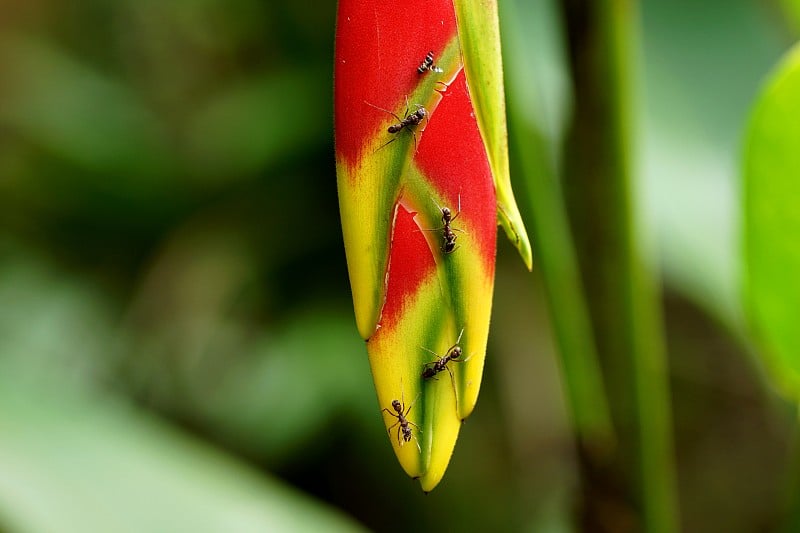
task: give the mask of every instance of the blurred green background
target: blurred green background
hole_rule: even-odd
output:
[[[574,448],[538,273],[528,274],[506,241],[500,243],[494,313],[483,392],[476,412],[464,426],[449,471],[438,488],[427,496],[397,466],[379,414],[363,342],[356,333],[338,218],[332,138],[332,67],[335,3],[314,1],[202,0],[0,0],[0,531],[171,531],[439,530],[571,531],[581,496]],[[791,43],[793,34],[777,3],[753,0],[643,1],[643,119],[640,125],[640,223],[655,235],[651,265],[662,272],[682,518],[685,531],[764,531],[782,525],[790,496],[794,413],[770,388],[751,352],[740,309],[738,240],[740,140],[749,108],[765,75]],[[506,65],[527,63],[537,75],[509,87],[509,96],[524,112],[529,89],[545,102],[547,135],[556,147],[569,117],[569,85],[558,7],[552,0],[499,0],[515,4],[520,20],[504,21]],[[608,512],[624,514],[609,495]]]

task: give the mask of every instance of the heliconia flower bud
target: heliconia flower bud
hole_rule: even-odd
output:
[[[499,60],[499,32],[489,32],[496,55],[473,47],[474,73],[459,37],[470,20],[456,15],[453,0],[340,0],[336,32],[335,101],[336,159],[341,217],[357,325],[367,347],[381,413],[399,461],[409,476],[419,478],[424,491],[432,490],[442,478],[455,445],[460,425],[476,405],[484,364],[494,280],[499,191],[503,190],[500,218],[529,266],[531,249],[508,185],[504,108],[497,101],[497,87],[502,98],[502,70]],[[479,2],[473,9],[484,10],[497,28],[496,7],[481,7],[494,2]],[[477,102],[502,108],[484,111],[476,109]],[[495,70],[485,66],[493,56],[497,62]],[[472,88],[477,84],[488,86],[477,91]]]

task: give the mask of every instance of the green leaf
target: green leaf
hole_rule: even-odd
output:
[[[271,165],[290,154],[307,153],[312,143],[328,141],[328,129],[329,101],[318,96],[318,82],[323,76],[314,68],[298,68],[230,83],[207,102],[206,107],[199,109],[190,122],[187,138],[193,160],[192,170],[207,180],[230,180],[230,173],[241,174],[254,173],[263,167]]]
[[[44,40],[11,34],[3,36],[0,46],[0,65],[5,69],[2,83],[4,104],[0,109],[0,124],[53,154],[59,156],[83,169],[91,170],[116,187],[137,191],[151,187],[160,188],[171,164],[166,134],[159,117],[148,109],[140,97],[118,80],[108,77]]]
[[[744,159],[743,229],[745,270],[744,279],[745,308],[762,353],[778,384],[788,396],[800,400],[800,329],[798,323],[800,304],[800,149],[800,45],[797,45],[786,57],[766,86],[755,107],[747,131]]]
[[[800,0],[781,0],[780,3],[787,18],[792,27],[796,32],[800,31]]]
[[[110,398],[87,399],[19,388],[11,376],[0,377],[0,517],[0,529],[23,532],[77,532],[100,531],[116,532],[219,531],[360,531],[354,523],[322,505],[294,492],[274,479],[254,472],[225,456]]]

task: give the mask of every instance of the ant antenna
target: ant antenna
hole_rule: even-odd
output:
[[[440,357],[437,353],[425,347],[420,345],[420,349],[421,348],[426,351],[438,357]]]
[[[363,100],[364,103],[374,108],[389,114],[391,115],[399,121],[403,120],[397,115],[391,111],[388,110],[370,103],[365,100]]]

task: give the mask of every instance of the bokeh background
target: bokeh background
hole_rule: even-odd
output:
[[[437,530],[571,531],[580,503],[579,473],[539,273],[528,274],[512,248],[501,239],[493,318],[484,385],[477,409],[463,428],[449,471],[438,489],[425,496],[397,465],[379,415],[364,346],[355,329],[338,216],[332,136],[332,66],[335,2],[247,0],[0,0],[0,531],[231,531],[372,529],[380,531]],[[639,223],[653,236],[650,263],[663,280],[682,522],[686,531],[763,531],[779,528],[791,511],[794,412],[770,387],[752,350],[740,307],[739,190],[740,145],[748,110],[764,78],[796,35],[778,3],[753,0],[643,0],[642,119],[639,125]],[[501,19],[507,65],[528,64],[535,75],[509,86],[509,98],[525,105],[529,87],[545,104],[547,135],[557,145],[569,118],[569,82],[560,13],[556,0],[499,0],[516,7],[515,20]]]

